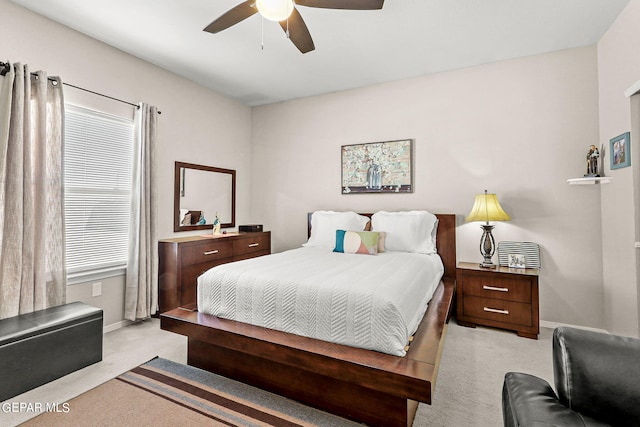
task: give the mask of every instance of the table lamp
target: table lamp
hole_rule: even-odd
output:
[[[495,242],[492,233],[494,226],[489,224],[489,221],[508,221],[511,219],[507,213],[501,207],[497,198],[496,194],[488,194],[486,189],[483,194],[479,194],[475,196],[475,201],[470,213],[466,218],[466,222],[477,221],[483,221],[487,223],[481,226],[483,232],[480,243],[480,251],[484,259],[480,266],[486,268],[495,268],[496,266],[492,261],[492,257],[495,252]]]

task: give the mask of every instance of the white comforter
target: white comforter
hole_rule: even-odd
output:
[[[430,299],[442,276],[444,269],[440,256],[397,252],[386,252],[375,256],[356,254],[333,253],[330,249],[318,247],[305,247],[280,253],[222,265],[212,268],[198,278],[198,311],[220,317],[313,338],[382,352],[403,357],[409,337],[414,333],[423,317]]]

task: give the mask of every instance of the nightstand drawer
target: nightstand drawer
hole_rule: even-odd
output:
[[[531,305],[518,302],[509,301],[487,298],[469,296],[464,298],[463,308],[465,317],[469,317],[490,320],[505,323],[527,326],[531,326],[532,322]]]
[[[262,233],[257,233],[256,235],[248,238],[238,239],[233,242],[233,253],[235,257],[245,254],[266,250],[270,250],[270,236]]]
[[[532,299],[531,292],[531,285],[529,280],[518,277],[511,277],[507,275],[468,273],[462,273],[462,291],[464,295],[505,300],[526,303],[531,303]]]

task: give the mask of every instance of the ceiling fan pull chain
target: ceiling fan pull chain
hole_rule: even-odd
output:
[[[261,17],[261,50],[264,50],[264,17]]]
[[[287,17],[287,27],[286,36],[289,40],[290,37],[289,28],[289,17]]]

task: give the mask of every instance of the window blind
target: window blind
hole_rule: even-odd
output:
[[[86,275],[100,271],[123,268],[127,263],[129,217],[132,174],[133,121],[72,105],[65,105],[65,137],[64,160],[66,249],[66,265],[69,278]]]

